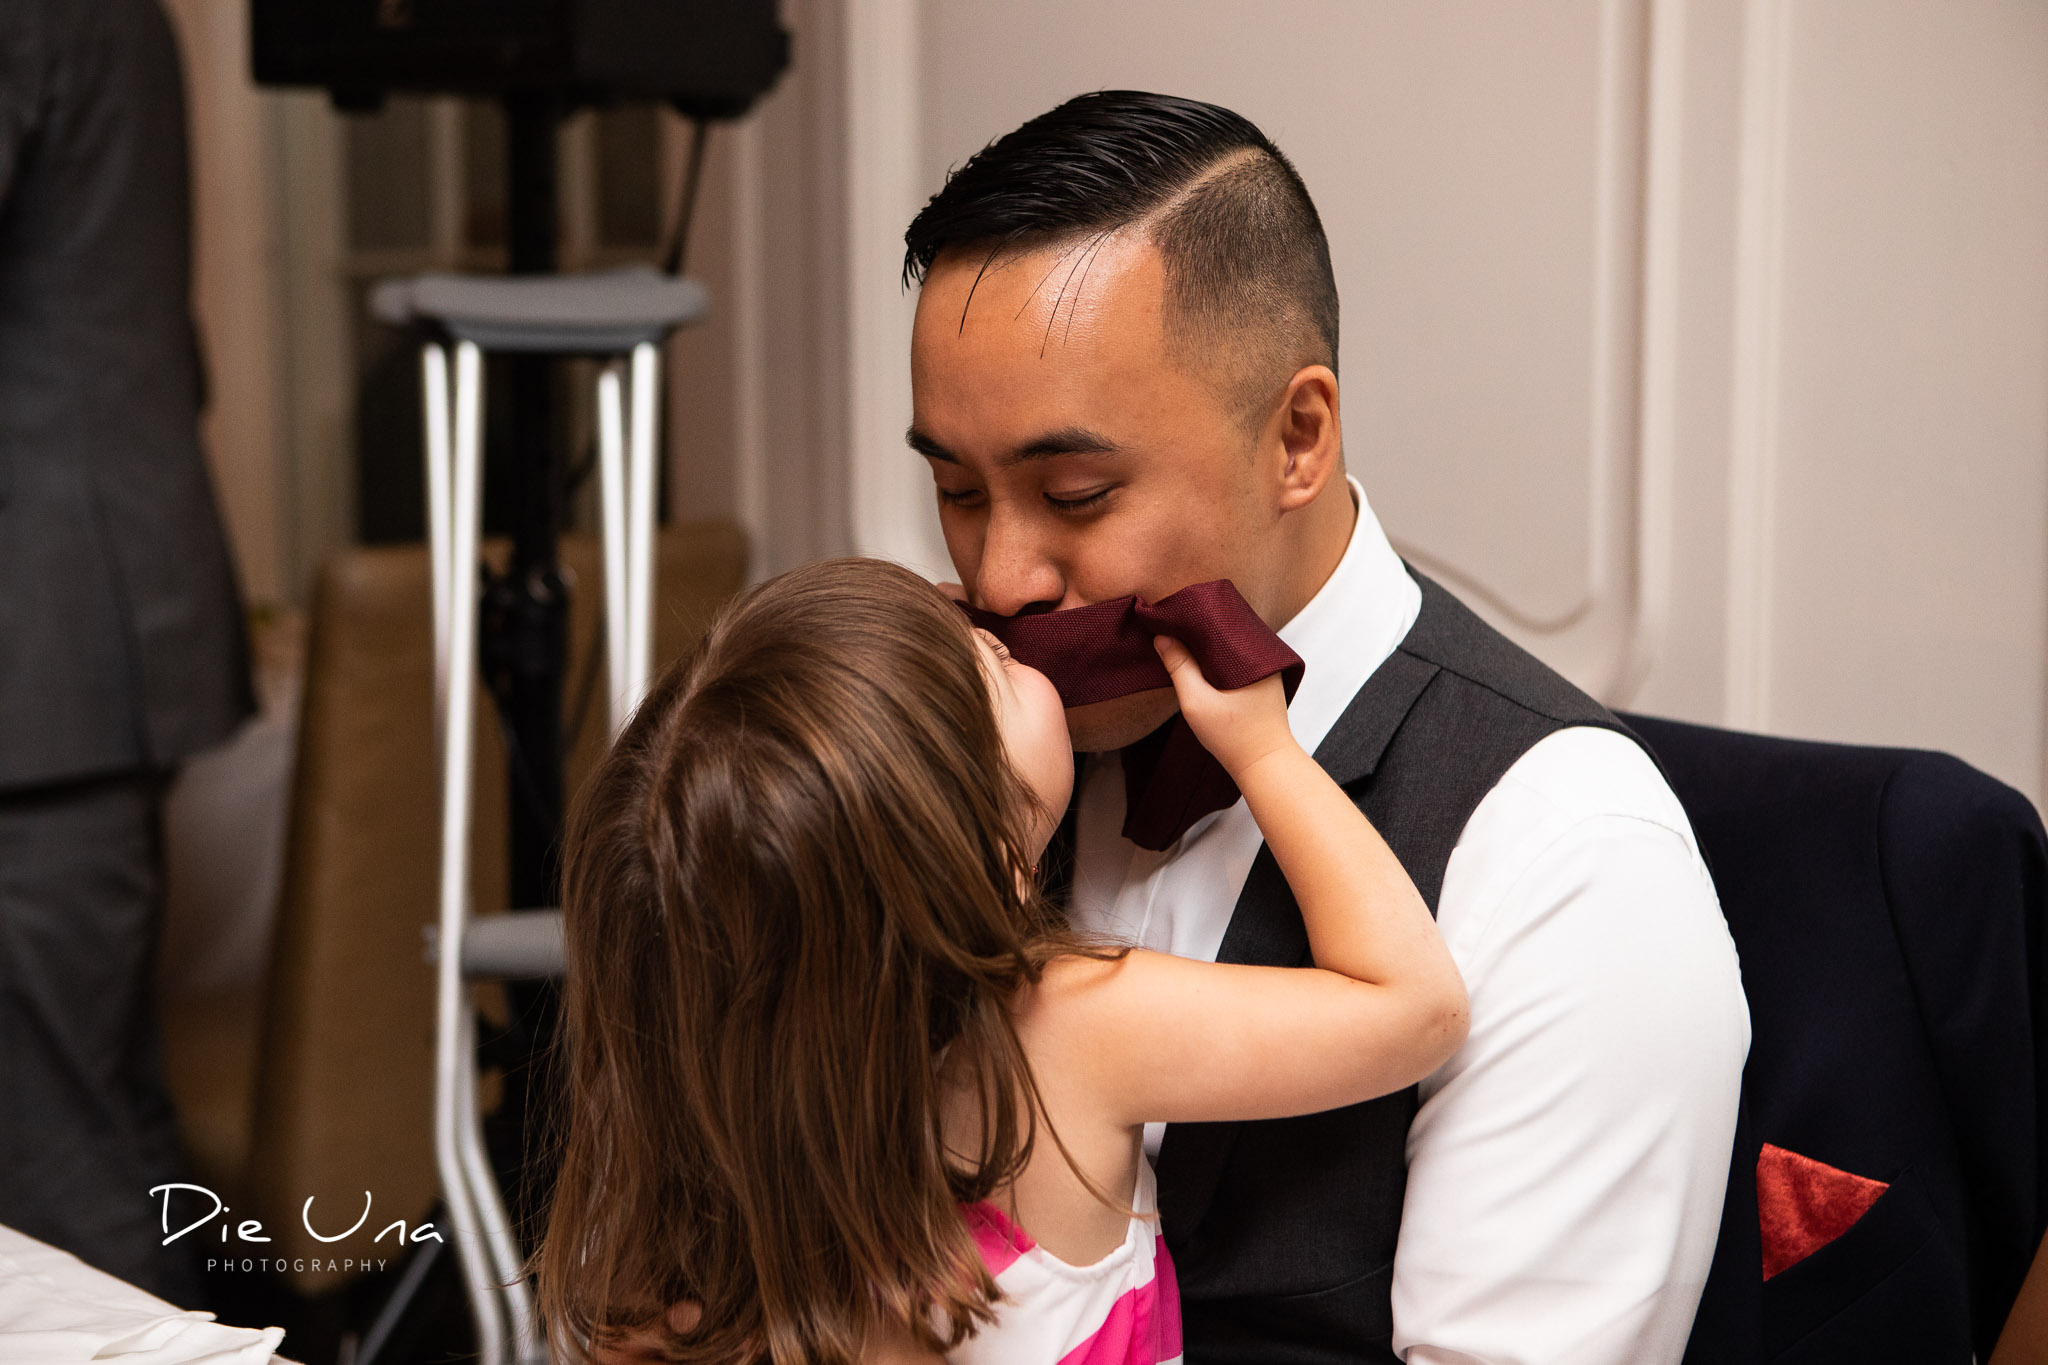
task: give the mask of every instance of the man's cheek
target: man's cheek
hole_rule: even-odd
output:
[[[964,584],[972,585],[975,570],[979,563],[982,538],[971,519],[942,500],[939,509],[939,520],[943,540],[960,581]]]

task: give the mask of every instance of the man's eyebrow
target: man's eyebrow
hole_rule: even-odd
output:
[[[913,427],[906,431],[905,441],[914,451],[930,459],[953,463],[958,463],[957,459],[951,451],[929,436]]]
[[[1005,468],[1029,461],[1071,454],[1113,454],[1123,449],[1116,441],[1089,429],[1073,426],[1053,430],[1042,434],[999,460],[998,465]],[[914,451],[930,459],[950,463],[960,463],[953,452],[927,434],[913,427],[906,432],[906,442]]]
[[[1044,433],[998,462],[1007,466],[1031,460],[1070,454],[1110,454],[1120,450],[1118,443],[1103,435],[1082,427],[1071,426]]]

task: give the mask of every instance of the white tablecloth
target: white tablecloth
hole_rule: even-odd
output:
[[[282,1328],[248,1329],[217,1324],[210,1313],[181,1310],[131,1285],[86,1265],[75,1257],[0,1225],[0,1363],[7,1365],[54,1365],[58,1362],[105,1360],[121,1365],[264,1365],[272,1360],[284,1334]]]

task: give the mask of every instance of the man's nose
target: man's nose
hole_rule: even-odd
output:
[[[1003,615],[1056,609],[1065,593],[1064,577],[1025,518],[999,511],[991,516],[974,585],[975,598],[981,608]]]

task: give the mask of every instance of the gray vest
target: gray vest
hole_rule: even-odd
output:
[[[1164,1232],[1179,1274],[1187,1359],[1193,1365],[1392,1361],[1390,1288],[1405,1185],[1405,1138],[1418,1101],[1413,1088],[1364,1104],[1286,1120],[1169,1126],[1156,1167]],[[1442,588],[1420,574],[1421,613],[1404,641],[1358,692],[1314,755],[1385,837],[1435,913],[1448,859],[1473,811],[1511,765],[1543,737],[1571,725],[1625,730],[1611,713],[1481,621]],[[1279,967],[1309,965],[1310,953],[1301,914],[1270,851],[1262,849],[1244,885],[1217,960]]]

